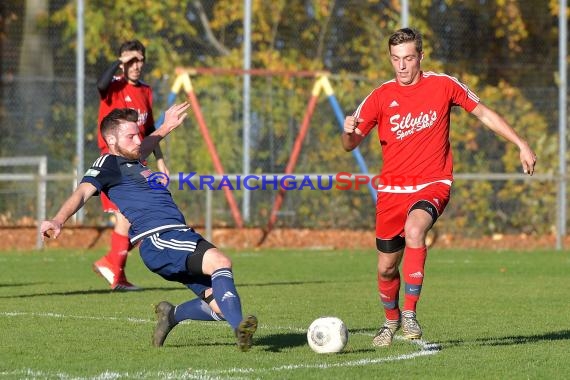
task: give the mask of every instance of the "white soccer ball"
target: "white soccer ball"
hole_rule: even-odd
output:
[[[327,316],[329,317],[321,317],[313,321],[309,327],[307,333],[307,340],[309,345],[312,350],[318,353],[337,353],[343,350],[348,341],[348,329],[342,320],[336,317]]]

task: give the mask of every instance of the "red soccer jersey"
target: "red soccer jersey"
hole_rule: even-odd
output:
[[[154,122],[152,110],[152,90],[147,84],[140,82],[136,85],[129,84],[124,77],[114,77],[105,94],[100,100],[98,123],[98,145],[102,155],[108,152],[108,148],[100,132],[100,125],[103,118],[112,110],[116,108],[130,108],[136,110],[139,115],[137,123],[139,130],[141,139],[150,134],[154,131]]]
[[[394,79],[384,83],[369,94],[355,111],[354,116],[365,120],[357,126],[356,132],[366,137],[374,127],[378,125],[378,134],[383,154],[383,165],[381,173],[382,191],[390,191],[407,188],[416,191],[416,186],[442,180],[452,181],[453,177],[452,156],[449,139],[450,113],[452,106],[460,106],[470,113],[477,105],[480,99],[457,79],[447,75],[430,72],[422,72],[419,83],[409,86],[400,86]]]

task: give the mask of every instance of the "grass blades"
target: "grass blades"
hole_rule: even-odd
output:
[[[444,250],[434,248],[429,252],[421,301],[418,306],[418,318],[424,330],[424,341],[408,342],[398,334],[394,344],[387,348],[373,348],[370,341],[383,319],[376,288],[376,258],[373,250],[286,250],[228,251],[234,263],[234,275],[245,314],[255,314],[260,322],[251,351],[243,353],[237,349],[233,332],[225,322],[188,322],[175,327],[161,349],[150,346],[154,317],[152,306],[163,299],[177,304],[194,297],[180,284],[166,282],[146,269],[136,252],[129,258],[127,270],[130,281],[145,288],[139,292],[113,293],[91,270],[91,265],[103,252],[54,249],[37,252],[0,252],[0,379],[252,379],[364,379],[369,378],[450,379],[566,378],[570,371],[570,317],[568,313],[568,274],[570,270],[570,253],[546,251],[535,252]],[[306,329],[315,318],[327,315],[337,316],[347,324],[350,334],[347,348],[340,354],[320,355],[311,351],[306,343]]]

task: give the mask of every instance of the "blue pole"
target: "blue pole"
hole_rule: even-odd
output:
[[[344,120],[344,114],[334,94],[332,94],[327,96],[329,101],[332,107],[341,130],[343,130]],[[369,173],[366,163],[363,157],[358,148],[354,149],[352,153],[355,158],[362,173],[367,174]],[[377,195],[377,190],[373,186],[371,182],[368,182],[368,186],[374,205],[376,205]]]
[[[167,98],[167,105],[166,107],[167,109],[174,104],[175,100],[176,100],[177,94],[173,92],[170,92]],[[161,113],[160,117],[159,118],[155,124],[155,129],[161,128],[160,127],[164,121],[164,113]]]

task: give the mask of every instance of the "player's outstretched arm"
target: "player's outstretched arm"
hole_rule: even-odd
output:
[[[57,238],[61,232],[63,224],[83,206],[86,202],[97,190],[95,186],[86,182],[80,184],[67,200],[64,203],[53,219],[44,221],[41,223],[40,230],[42,241],[46,238]]]
[[[520,137],[512,127],[498,114],[480,102],[471,113],[473,114],[490,129],[499,135],[518,146],[520,153],[520,160],[525,174],[533,175],[537,157],[528,144],[527,141]]]
[[[165,113],[164,121],[160,128],[156,130],[151,134],[144,138],[140,147],[141,159],[147,158],[152,151],[156,148],[161,139],[165,137],[172,131],[182,124],[187,115],[186,112],[190,105],[187,101],[180,104],[176,104],[170,107]]]

